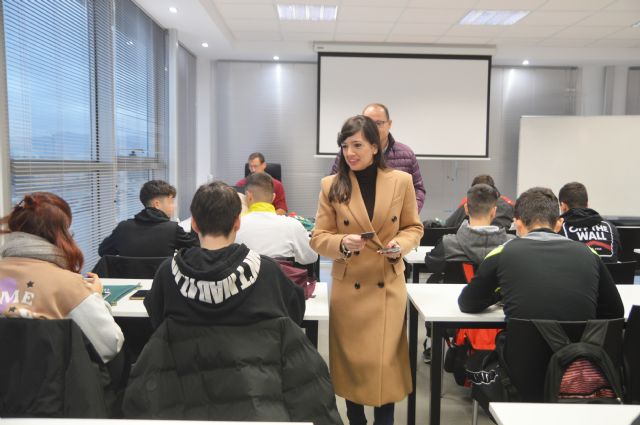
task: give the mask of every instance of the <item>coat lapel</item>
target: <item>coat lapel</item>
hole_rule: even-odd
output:
[[[396,179],[390,178],[389,169],[378,170],[376,181],[376,195],[372,225],[372,226],[377,235],[389,219],[389,212],[394,195],[396,191]]]

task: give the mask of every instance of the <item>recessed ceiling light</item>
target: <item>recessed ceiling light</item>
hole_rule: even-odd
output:
[[[278,15],[280,20],[294,20],[317,21],[335,21],[337,17],[337,6],[323,5],[291,4],[277,4]]]
[[[176,14],[177,12],[177,8],[175,7],[169,7],[170,14],[171,13]]]
[[[274,57],[273,55],[273,60],[276,61],[277,61],[281,58],[279,56],[275,55]]]
[[[209,46],[207,42],[203,42],[202,44],[201,42],[201,46],[205,48],[208,48]]]
[[[514,24],[529,14],[531,12],[524,10],[472,10],[461,19],[459,23],[461,25],[512,25]]]
[[[529,60],[525,59],[524,61],[523,59],[522,65],[526,66],[529,65]]]

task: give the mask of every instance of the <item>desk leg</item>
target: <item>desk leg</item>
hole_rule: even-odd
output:
[[[412,283],[416,284],[420,282],[419,281],[420,267],[416,264],[412,264]]]
[[[307,336],[317,351],[318,345],[318,320],[303,320],[302,326],[305,330]]]
[[[442,379],[443,351],[445,329],[437,324],[437,322],[432,322],[431,374],[430,379],[430,425],[440,425]]]
[[[417,364],[417,344],[418,312],[413,303],[409,302],[409,346],[410,364],[412,377],[413,389],[408,398],[407,425],[415,425],[416,407],[416,396],[417,390],[416,386]]]

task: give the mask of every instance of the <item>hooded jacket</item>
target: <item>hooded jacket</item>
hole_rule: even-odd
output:
[[[110,255],[118,255],[134,257],[165,257],[172,256],[177,249],[195,246],[199,246],[198,236],[193,233],[186,233],[178,223],[171,221],[165,213],[158,209],[151,207],[146,207],[133,218],[120,222],[109,237],[104,239],[98,249],[99,256]]]
[[[302,320],[304,312],[303,291],[286,278],[275,262],[250,250],[244,245],[233,244],[217,251],[197,248],[183,249],[160,267],[145,302],[153,326],[158,328],[142,352],[133,369],[123,403],[124,416],[135,418],[312,422],[316,424],[341,424],[327,366],[297,324]]]
[[[468,222],[465,220],[458,230],[456,234],[444,235],[441,241],[436,245],[432,251],[425,256],[425,263],[431,273],[440,273],[444,271],[446,261],[469,261],[478,266],[490,252],[495,248],[516,237],[506,233],[505,229],[494,225],[473,227],[469,226]]]
[[[621,252],[621,246],[620,239],[617,228],[611,223],[603,219],[595,210],[588,208],[572,208],[560,216],[565,220],[559,233],[570,239],[584,243],[598,253],[598,254],[604,262],[617,262]]]

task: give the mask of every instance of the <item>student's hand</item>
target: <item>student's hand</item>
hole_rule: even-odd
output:
[[[86,286],[93,291],[101,295],[102,295],[103,287],[98,275],[94,273],[88,272],[90,273],[87,273],[88,278],[84,278]]]
[[[378,253],[392,260],[400,258],[402,255],[401,251],[400,246],[395,240],[391,240],[386,246],[383,250],[378,250]],[[387,250],[389,250],[392,252],[387,252]]]
[[[344,247],[350,251],[359,251],[363,249],[366,243],[366,240],[362,238],[360,234],[349,234],[342,239],[342,243]]]

